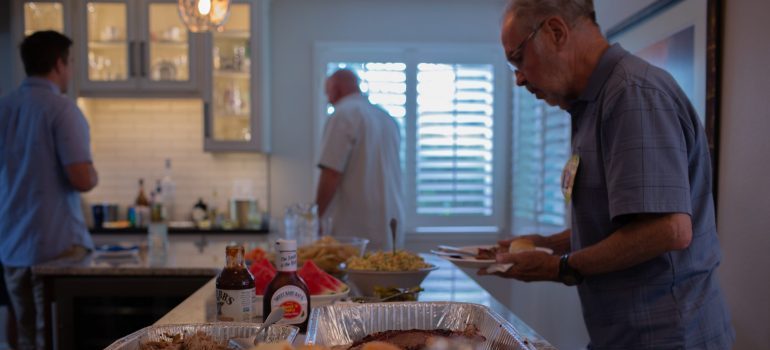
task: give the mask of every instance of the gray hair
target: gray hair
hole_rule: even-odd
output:
[[[547,17],[557,15],[561,17],[570,25],[575,25],[580,18],[587,18],[596,24],[596,19],[593,0],[510,0],[506,8],[505,15],[508,16],[511,12],[515,13],[517,19],[523,19],[523,22],[533,27],[536,25],[536,21],[540,21]]]

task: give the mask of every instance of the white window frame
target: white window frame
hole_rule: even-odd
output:
[[[327,117],[324,90],[327,66],[331,62],[402,62],[406,64],[407,88],[405,135],[406,139],[406,171],[403,177],[405,213],[405,229],[407,233],[433,234],[470,233],[496,235],[507,234],[506,224],[510,214],[506,189],[509,183],[507,177],[509,165],[510,125],[510,74],[497,43],[483,44],[431,43],[384,43],[316,42],[314,46],[313,69],[314,109],[313,127],[314,143],[314,161],[319,159],[323,128]],[[416,75],[417,63],[473,64],[491,64],[494,70],[493,169],[493,213],[489,216],[467,216],[463,215],[443,216],[417,215],[416,210],[416,151]],[[317,188],[318,172],[317,168],[313,183]]]

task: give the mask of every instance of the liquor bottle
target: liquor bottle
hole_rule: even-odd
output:
[[[263,317],[266,318],[270,313],[272,309],[280,307],[284,309],[284,317],[277,324],[289,324],[294,325],[300,328],[300,332],[305,332],[307,328],[311,306],[309,294],[306,284],[297,274],[297,244],[296,240],[285,240],[281,239],[276,242],[277,252],[276,260],[277,274],[267,286],[263,300]]]
[[[144,179],[140,177],[139,182],[139,191],[136,199],[135,200],[135,205],[138,206],[149,206],[149,201],[146,196],[144,190]]]
[[[256,297],[255,282],[253,277],[246,267],[244,260],[244,247],[241,245],[232,245],[226,247],[226,265],[216,278],[217,321],[251,322],[255,314],[254,305],[254,301]]]

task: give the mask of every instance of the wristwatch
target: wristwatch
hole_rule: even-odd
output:
[[[569,258],[570,254],[568,253],[561,256],[560,259],[558,275],[560,281],[568,286],[573,286],[579,284],[583,281],[583,276],[576,270],[572,268],[569,264]]]

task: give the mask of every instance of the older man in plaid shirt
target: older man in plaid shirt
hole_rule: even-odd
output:
[[[694,109],[681,89],[668,73],[627,52],[617,44],[610,47],[597,25],[592,0],[512,0],[507,9],[502,32],[502,41],[508,60],[515,69],[517,83],[548,103],[566,109],[572,117],[572,158],[565,168],[563,189],[572,206],[572,228],[551,236],[529,235],[536,245],[553,248],[555,255],[533,252],[499,255],[497,261],[514,264],[509,270],[497,275],[528,281],[551,280],[577,286],[592,349],[729,349],[735,337],[715,273],[721,258],[716,230],[712,192],[711,167],[706,135]]]

